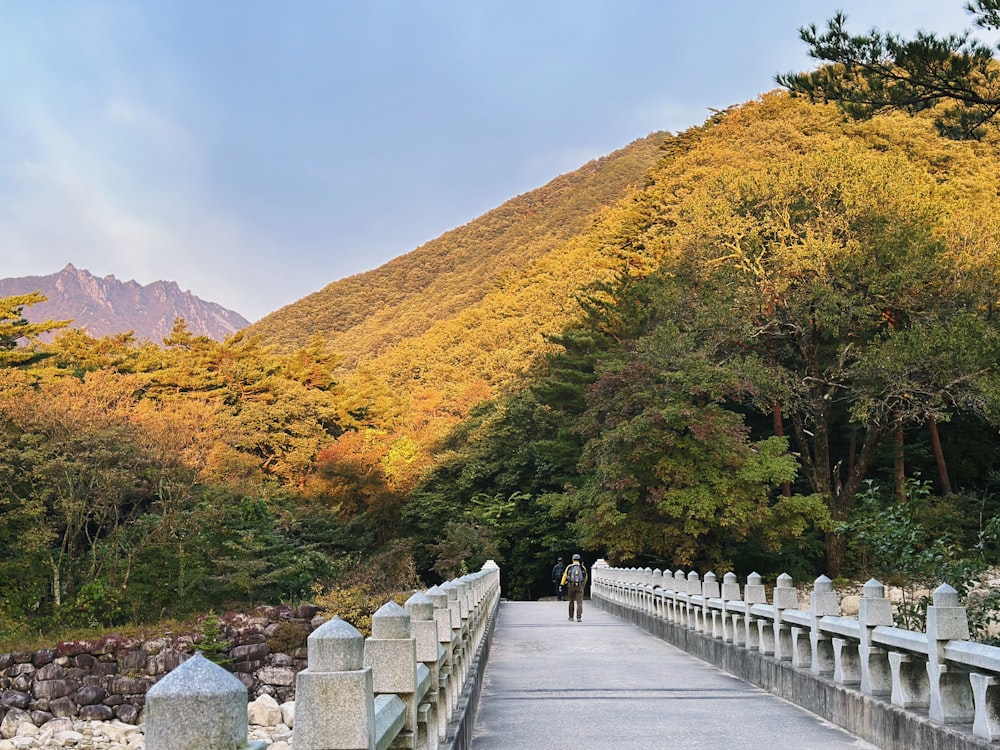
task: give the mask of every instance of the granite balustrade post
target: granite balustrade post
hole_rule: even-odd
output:
[[[744,600],[746,607],[746,613],[744,618],[745,632],[745,642],[747,650],[760,651],[760,632],[757,621],[752,612],[752,605],[760,603],[766,603],[766,590],[761,576],[755,572],[748,575],[744,590]]]
[[[661,618],[667,622],[672,622],[673,614],[673,601],[672,597],[674,586],[674,572],[668,569],[664,571],[661,586],[660,598],[661,602]]]
[[[454,662],[455,647],[453,642],[454,638],[447,592],[439,586],[434,586],[427,590],[427,594],[434,605],[434,617],[437,628],[437,634],[439,647],[443,654],[439,657],[441,664],[439,675],[440,686],[444,702],[444,716],[439,718],[442,732],[446,733],[448,724],[451,720],[455,710],[455,704],[452,686],[455,679],[456,669]]]
[[[701,583],[700,576],[697,571],[691,570],[687,576],[687,616],[686,627],[691,630],[697,631],[701,630],[699,619],[703,609],[694,604],[692,597],[701,595]]]
[[[352,625],[335,616],[311,633],[307,639],[308,667],[296,676],[296,720],[292,743],[293,750],[372,750],[376,745],[376,723],[372,669],[364,666],[364,637]]]
[[[464,684],[465,666],[464,642],[462,628],[461,606],[458,600],[458,588],[455,582],[448,581],[441,584],[441,588],[445,591],[448,597],[448,605],[451,616],[452,640],[453,649],[451,662],[453,666],[451,686],[452,694],[452,704],[457,708],[461,690]]]
[[[266,742],[248,743],[247,700],[247,688],[234,676],[198,652],[161,679],[146,693],[146,749],[151,750],[238,750],[245,749],[262,750],[267,746]]]
[[[859,656],[861,671],[860,689],[866,694],[879,696],[892,695],[892,674],[886,650],[873,644],[872,635],[876,626],[893,626],[891,602],[885,595],[884,585],[872,578],[864,585],[859,606]]]
[[[674,572],[674,610],[673,623],[686,628],[687,618],[687,576],[680,568]]]
[[[821,631],[820,624],[824,616],[840,616],[840,605],[837,593],[834,589],[831,579],[822,574],[814,583],[814,589],[810,596],[811,627],[809,634],[811,656],[810,663],[810,669],[813,674],[825,676],[832,675],[835,667],[832,641],[829,635]]]
[[[728,572],[724,574],[721,590],[721,597],[723,601],[722,614],[722,634],[723,640],[736,646],[741,646],[745,641],[741,634],[742,628],[739,614],[729,609],[729,603],[742,600],[740,588],[737,576],[732,572]]]
[[[777,579],[773,594],[774,619],[773,623],[774,657],[780,661],[791,661],[793,656],[792,635],[790,626],[782,620],[784,610],[798,610],[798,593],[791,576],[784,572]]]
[[[657,619],[663,619],[663,600],[661,595],[663,587],[663,573],[658,567],[652,571],[652,590],[651,594],[652,604],[652,614]]]
[[[722,634],[718,619],[719,612],[709,606],[709,599],[718,599],[721,593],[719,584],[716,576],[714,572],[710,571],[705,574],[702,584],[703,608],[703,619],[706,634],[713,638],[722,638]]]
[[[643,568],[642,595],[643,593],[642,610],[643,614],[649,615],[653,613],[653,568]]]
[[[373,689],[375,695],[397,695],[405,705],[402,736],[409,736],[415,740],[418,736],[417,707],[417,688],[418,684],[417,669],[416,644],[410,629],[410,617],[406,610],[395,602],[389,601],[372,614],[371,627],[372,635],[364,641],[363,665],[372,669]],[[403,741],[410,746],[418,746],[418,741]]]
[[[974,698],[968,671],[945,663],[944,648],[950,640],[969,640],[969,630],[966,609],[959,605],[958,592],[948,584],[942,584],[932,594],[933,604],[927,608],[926,628],[928,655],[927,666],[930,695],[928,713],[932,721],[945,724],[973,722],[974,718]]]
[[[420,711],[427,705],[427,746],[429,750],[437,747],[439,742],[445,739],[446,727],[442,720],[445,710],[440,684],[440,667],[442,651],[438,639],[437,624],[434,618],[434,604],[426,593],[416,592],[403,605],[410,617],[410,631],[415,641],[417,662],[427,670],[429,677],[429,687],[421,700]]]

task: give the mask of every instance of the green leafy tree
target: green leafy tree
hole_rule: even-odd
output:
[[[552,500],[554,507],[572,518],[586,548],[604,550],[613,560],[632,563],[646,555],[654,555],[678,565],[712,566],[731,563],[735,544],[773,524],[770,495],[773,484],[792,479],[797,466],[782,438],[753,439],[741,413],[731,407],[745,397],[741,374],[722,363],[712,363],[705,348],[705,325],[716,326],[714,313],[695,304],[683,304],[691,289],[675,275],[656,275],[623,284],[617,309],[623,317],[638,314],[647,333],[623,342],[621,350],[604,357],[597,366],[600,377],[589,391],[586,411],[576,427],[587,439],[580,465],[584,477],[579,488]]]
[[[970,37],[969,32],[944,36],[921,31],[911,40],[875,29],[863,35],[851,35],[846,28],[847,16],[838,12],[821,32],[814,23],[799,30],[801,39],[809,46],[809,55],[825,63],[819,70],[803,73],[789,73],[776,76],[777,81],[794,93],[808,96],[812,101],[835,102],[850,116],[864,119],[891,109],[914,113],[934,108],[935,123],[942,135],[955,139],[981,138],[1000,112],[1000,69],[989,46]],[[1000,3],[996,0],[975,0],[965,6],[974,15],[976,24],[985,29],[1000,29]]]

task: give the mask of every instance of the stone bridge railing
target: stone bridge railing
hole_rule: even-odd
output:
[[[335,616],[308,636],[308,667],[297,675],[292,746],[296,750],[381,750],[395,748],[463,750],[467,748],[500,593],[500,570],[491,560],[480,571],[412,595],[403,608],[390,601],[372,616],[372,635],[366,639],[353,626]],[[150,689],[146,697],[146,750],[262,750],[266,743],[248,743],[247,689],[227,671],[198,655],[184,662]]]
[[[779,576],[769,603],[760,575],[751,574],[742,589],[735,575],[727,572],[721,584],[711,572],[702,579],[696,572],[612,568],[600,560],[592,567],[592,599],[595,604],[732,673],[798,704],[883,748],[952,748],[984,746],[1000,738],[1000,648],[970,641],[967,615],[954,588],[944,584],[933,592],[933,605],[927,609],[926,633],[894,627],[890,602],[881,583],[871,580],[864,586],[857,617],[841,617],[838,597],[829,578],[818,577],[807,602],[802,602],[790,576]]]

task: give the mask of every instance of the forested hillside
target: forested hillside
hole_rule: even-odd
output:
[[[37,298],[7,298],[0,307],[0,561],[0,624],[14,634],[73,624],[111,625],[275,598],[294,599],[435,580],[499,559],[508,597],[547,595],[552,558],[578,549],[618,564],[817,575],[940,577],[946,568],[963,577],[997,559],[1000,363],[1000,147],[995,132],[971,142],[940,138],[931,112],[849,121],[835,108],[772,92],[674,136],[655,135],[516,200],[373,273],[339,282],[221,343],[176,327],[162,349],[122,336],[96,340],[74,330],[43,344],[22,314]]]
[[[544,186],[509,201],[482,216],[374,270],[334,282],[316,292],[263,318],[248,329],[251,334],[260,334],[284,348],[300,347],[315,334],[321,334],[349,367],[362,360],[377,357],[398,342],[420,336],[434,325],[450,320],[481,303],[485,295],[506,280],[520,276],[531,262],[546,255],[567,239],[586,229],[598,211],[617,202],[629,187],[637,184],[655,161],[666,134],[656,132],[620,150],[555,179]]]

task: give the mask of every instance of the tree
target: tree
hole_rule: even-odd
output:
[[[555,508],[572,519],[586,549],[599,549],[618,562],[634,562],[650,555],[677,565],[706,567],[731,566],[737,544],[753,536],[766,546],[802,532],[801,523],[784,523],[770,497],[774,485],[793,478],[796,466],[782,437],[753,438],[742,414],[732,406],[746,398],[744,377],[724,360],[713,360],[710,344],[719,315],[705,289],[693,295],[692,279],[675,266],[669,273],[653,274],[641,281],[623,280],[610,307],[631,335],[598,362],[598,379],[587,394],[587,408],[576,428],[587,440],[582,452],[580,486],[550,500]]]
[[[995,121],[1000,110],[1000,69],[989,46],[969,37],[969,33],[944,36],[921,32],[910,40],[874,29],[865,35],[850,35],[846,29],[847,15],[836,13],[822,33],[815,24],[800,28],[800,37],[809,47],[809,55],[827,64],[812,72],[778,74],[775,80],[795,94],[805,95],[813,101],[835,102],[849,115],[856,118],[868,118],[886,111],[897,110],[915,113],[934,108],[935,123],[942,135],[957,139],[980,139],[985,133],[987,124]],[[1000,28],[1000,0],[974,0],[965,7],[975,15],[975,23],[986,30]]]
[[[44,302],[47,298],[39,292],[29,294],[0,298],[0,366],[24,366],[36,362],[44,355],[32,345],[40,335],[65,327],[70,321],[47,321],[39,323],[31,323],[22,316],[24,307]],[[19,346],[23,339],[29,346]]]

